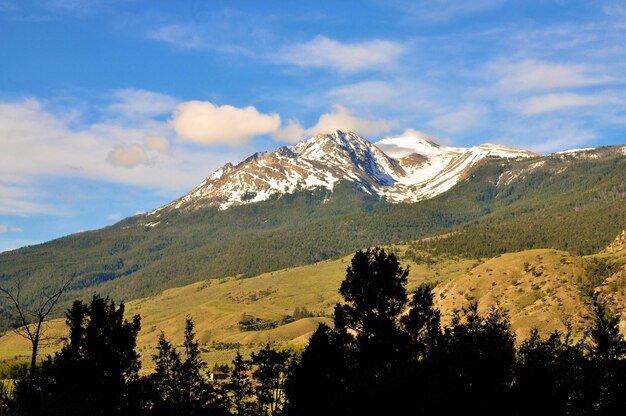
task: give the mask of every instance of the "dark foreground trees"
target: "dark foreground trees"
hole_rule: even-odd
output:
[[[70,329],[69,342],[59,353],[44,362],[39,375],[32,382],[29,390],[28,382],[18,383],[15,400],[17,408],[22,414],[45,415],[94,415],[131,414],[137,406],[137,390],[139,379],[138,372],[140,368],[139,355],[135,350],[137,333],[140,329],[140,319],[137,314],[131,321],[124,320],[124,303],[117,307],[113,301],[95,296],[88,305],[77,300],[66,314],[66,321]]]
[[[506,313],[495,307],[482,317],[473,303],[461,314],[456,315],[448,327],[442,328],[439,311],[434,308],[432,292],[428,286],[419,287],[409,303],[404,288],[408,271],[399,266],[396,257],[378,249],[356,252],[340,290],[346,302],[336,307],[334,329],[322,324],[314,334],[286,386],[288,403],[285,409],[289,415],[320,415],[404,414],[425,415],[481,414],[486,415],[621,415],[626,407],[626,347],[617,325],[619,320],[598,304],[594,326],[585,342],[574,343],[569,336],[556,333],[544,340],[536,332],[517,349]]]
[[[89,305],[77,301],[66,316],[70,331],[69,343],[56,355],[45,362],[28,396],[25,382],[19,384],[14,399],[5,410],[28,415],[267,415],[276,416],[401,414],[426,415],[480,414],[485,415],[623,415],[626,407],[626,344],[618,329],[619,319],[597,303],[595,324],[584,341],[574,342],[568,334],[555,333],[542,339],[536,331],[517,348],[506,313],[496,308],[481,316],[475,303],[455,316],[450,325],[443,328],[430,286],[421,286],[409,297],[406,291],[408,269],[401,267],[394,255],[377,248],[355,253],[340,290],[345,302],[335,307],[334,327],[320,324],[298,361],[292,352],[276,350],[267,345],[248,360],[238,354],[225,381],[209,380],[191,319],[187,318],[183,345],[176,348],[161,334],[154,359],[156,370],[151,374],[140,378],[135,342],[140,325],[138,316],[125,321],[123,303],[118,308],[111,300],[94,297]]]
[[[229,414],[227,402],[221,393],[216,390],[206,377],[206,363],[201,359],[199,344],[195,339],[194,324],[189,316],[186,320],[182,356],[170,342],[166,340],[165,335],[161,333],[156,353],[153,357],[156,367],[156,371],[143,380],[143,397],[141,397],[141,411],[154,415],[165,416],[189,416],[202,415],[208,412],[213,415],[220,415]]]

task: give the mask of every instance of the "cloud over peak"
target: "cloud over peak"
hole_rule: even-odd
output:
[[[279,141],[296,142],[307,136],[330,132],[337,130],[352,131],[365,135],[375,136],[381,133],[386,132],[397,126],[396,122],[381,118],[371,119],[357,116],[347,107],[337,104],[333,104],[332,111],[322,114],[314,125],[308,128],[302,126],[298,120],[292,118],[283,125],[280,115],[260,113],[256,108],[251,106],[240,108],[229,105],[219,105],[206,101],[190,101],[179,104],[174,112],[170,125],[175,131],[179,139],[203,145],[227,145],[235,147],[247,144],[253,137],[265,135]],[[138,151],[135,155],[136,160],[141,159]],[[131,149],[124,149],[124,153],[129,153]]]
[[[321,115],[317,123],[306,131],[308,134],[313,135],[330,132],[337,130],[348,131],[353,131],[360,134],[370,136],[375,136],[383,132],[386,132],[397,126],[396,122],[390,121],[383,119],[368,119],[355,116],[351,110],[339,104],[334,104],[332,112]]]
[[[255,136],[275,133],[280,127],[280,116],[276,114],[262,114],[254,107],[250,106],[243,108],[239,108],[229,105],[219,105],[206,101],[189,101],[180,104],[176,107],[170,124],[180,139],[200,144],[222,144],[234,146],[246,143]]]

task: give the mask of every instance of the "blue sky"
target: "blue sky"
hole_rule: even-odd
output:
[[[237,161],[258,150],[267,150],[336,128],[354,130],[373,141],[411,129],[439,137],[444,142],[464,147],[493,141],[546,153],[570,148],[626,143],[626,1],[618,1],[391,0],[353,1],[81,0],[0,0],[0,251],[40,242],[82,230],[99,228],[127,216],[155,208],[185,193],[224,162]]]

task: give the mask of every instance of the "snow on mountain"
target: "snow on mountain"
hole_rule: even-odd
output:
[[[511,158],[537,156],[533,153],[501,145],[485,144],[467,149],[439,145],[429,136],[421,135],[387,138],[374,144],[352,132],[337,132],[315,136],[291,146],[286,146],[268,153],[256,153],[236,165],[228,163],[217,170],[185,196],[150,213],[154,214],[167,209],[194,209],[207,206],[218,206],[222,210],[233,206],[266,200],[272,196],[318,187],[332,190],[339,180],[355,182],[363,191],[392,202],[412,202],[433,197],[448,190],[465,177],[470,168],[485,157],[498,157]]]
[[[586,148],[570,149],[562,151],[556,152],[553,154],[574,154],[586,152],[595,150],[597,148],[593,147],[588,147],[590,148]]]

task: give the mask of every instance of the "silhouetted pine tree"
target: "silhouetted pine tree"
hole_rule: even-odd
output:
[[[156,354],[152,357],[156,365],[156,371],[146,379],[149,386],[146,390],[150,392],[151,396],[148,401],[150,413],[156,415],[179,415],[191,416],[204,414],[209,411],[212,415],[228,414],[228,405],[223,393],[210,384],[206,376],[206,363],[201,359],[199,345],[195,338],[193,319],[186,317],[182,357],[166,338],[162,332],[160,336]]]
[[[250,415],[252,412],[252,398],[254,391],[251,378],[249,373],[251,368],[251,362],[248,360],[244,360],[239,350],[233,362],[233,369],[229,379],[224,386],[230,404],[230,408],[234,410],[234,414],[238,416]]]
[[[591,375],[591,385],[595,387],[593,391],[593,407],[599,415],[623,415],[626,408],[626,342],[619,331],[620,316],[613,313],[596,299],[595,306],[595,321],[590,331],[591,341],[588,349],[590,358],[592,362],[590,367]]]
[[[510,406],[509,398],[513,377],[513,366],[515,362],[515,338],[510,329],[508,318],[500,309],[492,308],[484,319],[479,315],[476,303],[471,303],[462,318],[458,315],[454,317],[450,328],[446,328],[446,350],[441,370],[445,378],[442,383],[446,396],[456,398],[442,402],[443,409],[447,414],[465,411],[479,414],[500,414]]]
[[[284,407],[285,401],[284,385],[292,365],[291,354],[286,351],[278,351],[267,345],[258,352],[251,355],[253,365],[256,367],[254,371],[254,377],[257,382],[255,389],[259,415],[265,415],[274,416],[280,413]]]
[[[158,415],[172,415],[176,414],[183,398],[183,393],[181,390],[180,373],[182,362],[179,354],[169,341],[165,338],[165,334],[162,331],[159,337],[157,347],[157,353],[152,357],[156,367],[155,372],[147,377],[146,381],[148,394],[147,401],[151,414]]]
[[[299,364],[294,369],[285,386],[286,394],[289,399],[285,407],[285,413],[289,415],[309,416],[328,415],[340,415],[347,414],[348,404],[348,392],[353,389],[351,384],[355,381],[348,375],[351,368],[350,358],[352,354],[348,349],[346,340],[341,338],[341,334],[324,324],[320,324],[310,339]]]
[[[536,413],[538,404],[541,403],[541,411],[546,414],[561,415],[591,414],[587,401],[589,387],[588,372],[588,365],[583,353],[582,343],[572,343],[568,332],[564,338],[559,332],[555,332],[546,339],[541,338],[537,330],[533,329],[529,338],[520,345],[515,371],[514,400],[513,414],[522,416]]]
[[[138,382],[139,356],[135,350],[137,334],[140,328],[140,318],[136,314],[131,321],[124,320],[124,303],[116,308],[114,301],[94,296],[88,305],[77,300],[66,314],[70,333],[69,342],[54,358],[50,357],[43,365],[41,373],[34,381],[33,395],[29,404],[22,404],[22,409],[28,409],[32,414],[43,415],[114,415],[137,414],[139,405],[135,387]],[[22,391],[18,386],[16,401],[20,403]]]

